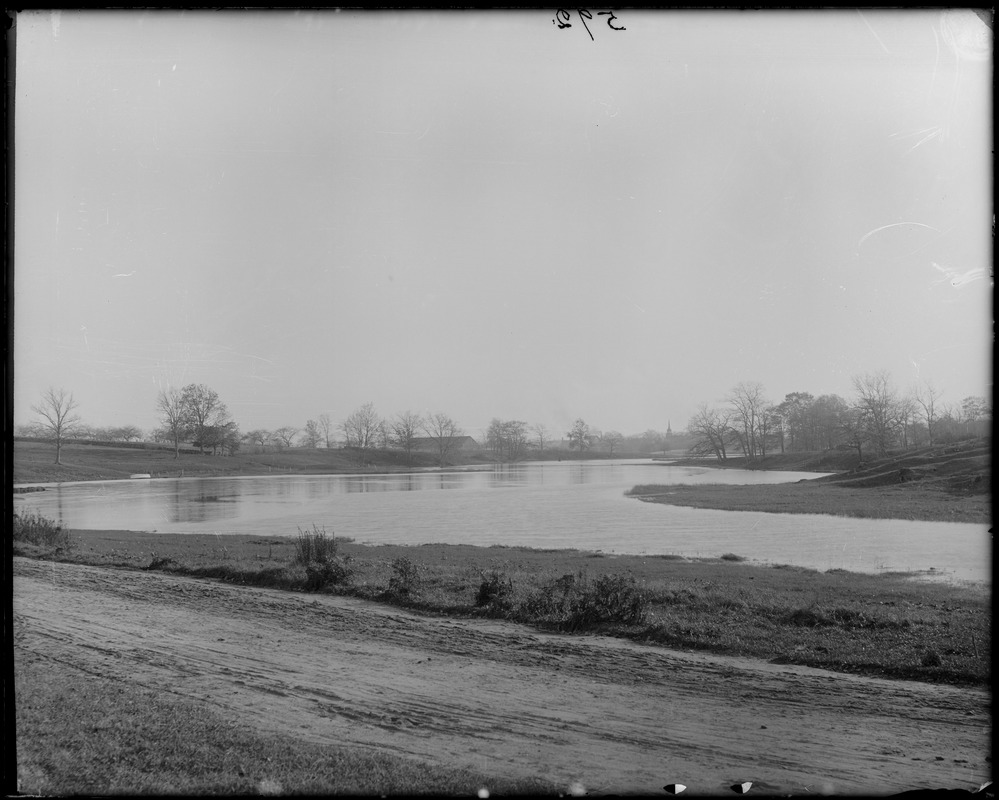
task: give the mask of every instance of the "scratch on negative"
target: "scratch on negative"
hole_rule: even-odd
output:
[[[883,230],[898,226],[912,225],[927,228],[938,232],[940,231],[932,226],[916,222],[900,222],[886,225],[873,229],[862,237],[858,242],[857,246],[858,248],[871,236]]]

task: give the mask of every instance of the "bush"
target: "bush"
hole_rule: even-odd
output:
[[[513,591],[512,582],[504,573],[493,571],[483,575],[476,597],[475,603],[477,607],[505,612],[510,610],[511,606],[510,597]]]
[[[338,556],[338,544],[333,534],[327,535],[326,531],[313,524],[311,531],[298,528],[299,534],[296,543],[296,561],[304,565],[316,562],[325,562]]]
[[[70,550],[73,546],[73,541],[67,530],[63,529],[61,525],[35,511],[23,514],[13,513],[13,540],[41,546],[46,546],[61,550]]]
[[[325,561],[305,564],[306,578],[306,590],[311,591],[319,591],[331,586],[336,586],[348,583],[353,571],[348,559],[342,559],[338,557]]]
[[[636,625],[642,622],[649,603],[647,593],[637,585],[634,578],[606,575],[596,580],[591,588],[587,586],[582,597],[582,601],[576,609],[571,621],[573,628],[588,627],[609,623],[613,624]]]
[[[642,623],[650,602],[650,594],[630,577],[607,575],[599,578],[591,584],[581,571],[578,575],[566,574],[528,597],[521,606],[521,612],[532,620],[548,622],[561,629],[572,631],[597,627],[604,625],[637,625]]]
[[[300,527],[296,547],[295,562],[304,566],[306,574],[306,589],[310,591],[319,591],[331,586],[341,585],[348,582],[353,573],[349,557],[340,556],[338,552],[338,543],[332,534],[327,535],[326,531],[313,524],[312,531],[303,531]]]
[[[419,583],[419,573],[417,565],[407,558],[401,556],[392,562],[393,574],[389,581],[389,592],[399,597],[407,597],[416,591]]]

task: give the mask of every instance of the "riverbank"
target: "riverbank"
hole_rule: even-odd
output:
[[[901,452],[856,466],[856,454],[830,453],[820,455],[790,454],[749,462],[739,457],[724,461],[688,459],[672,463],[713,468],[742,468],[830,472],[834,474],[794,483],[745,486],[713,484],[683,485],[642,485],[634,487],[628,494],[642,501],[716,510],[803,514],[824,514],[862,518],[960,522],[987,524],[991,522],[991,447],[977,440]],[[838,472],[831,468],[843,464],[845,458],[852,458],[854,467]]]
[[[310,564],[296,561],[301,535],[268,537],[76,531],[69,534],[74,546],[58,550],[19,543],[15,553],[120,570],[125,581],[130,570],[217,579],[232,584],[353,597],[437,615],[508,620],[555,631],[604,634],[662,646],[826,668],[844,672],[961,685],[987,685],[991,675],[991,590],[982,584],[956,586],[915,580],[908,574],[869,575],[836,570],[825,572],[785,565],[763,566],[748,564],[737,554],[720,554],[714,559],[697,560],[666,556],[622,556],[591,552],[460,545],[382,546],[362,545],[337,537],[331,557]]]
[[[172,449],[157,446],[133,447],[68,443],[63,446],[60,465],[53,464],[55,449],[52,444],[26,440],[14,440],[13,445],[13,483],[21,490],[39,484],[128,479],[137,474],[155,478],[225,477],[333,474],[385,474],[442,469],[433,453],[415,452],[409,456],[398,450],[372,448],[368,450],[288,448],[280,451],[258,452],[246,451],[224,456],[182,451],[176,458]],[[448,457],[446,469],[475,467],[490,468],[494,462],[486,451],[466,451]],[[530,460],[578,460],[578,454],[550,449]],[[587,454],[587,458],[604,459],[606,454]]]
[[[959,496],[938,488],[915,485],[871,489],[807,481],[793,484],[735,485],[708,484],[694,485],[639,485],[628,491],[628,495],[644,502],[728,511],[748,511],[772,513],[815,514],[874,519],[891,519],[989,524],[991,520],[991,498],[986,494]]]

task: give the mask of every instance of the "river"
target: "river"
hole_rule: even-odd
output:
[[[383,475],[288,475],[257,477],[191,478],[67,483],[49,486],[45,492],[15,495],[15,509],[36,510],[72,529],[268,535],[289,536],[314,525],[363,543],[418,544],[430,542],[587,549],[620,554],[673,554],[694,557],[715,557],[732,552],[758,562],[791,564],[823,570],[835,568],[869,572],[896,570],[919,571],[949,579],[987,581],[991,578],[991,537],[988,525],[721,511],[644,503],[623,494],[637,484],[725,483],[738,484],[782,483],[818,477],[816,473],[750,471],[671,466],[651,461],[546,462]]]

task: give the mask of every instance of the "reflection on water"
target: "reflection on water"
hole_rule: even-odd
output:
[[[14,496],[18,507],[37,510],[70,528],[291,535],[314,524],[361,542],[416,544],[434,542],[591,549],[608,552],[716,556],[730,552],[763,561],[864,571],[930,569],[957,578],[988,580],[991,539],[986,525],[849,519],[827,516],[712,511],[645,503],[623,496],[626,489],[644,483],[777,483],[817,477],[814,473],[766,472],[673,467],[654,462],[595,461],[587,462],[540,462],[437,472],[428,471],[386,475],[326,475],[235,478],[164,479],[63,484],[41,492]]]

